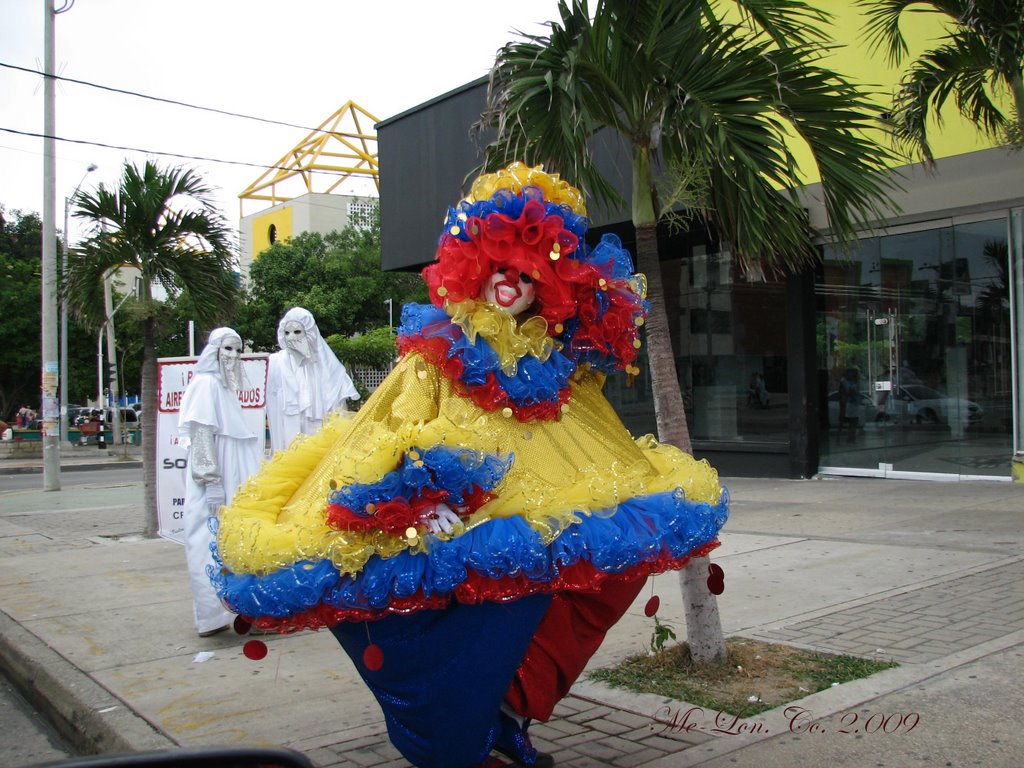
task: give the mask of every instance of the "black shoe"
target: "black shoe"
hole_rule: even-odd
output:
[[[495,751],[514,761],[514,765],[524,768],[552,768],[555,764],[553,757],[549,754],[540,752],[532,746],[527,730],[530,721],[526,720],[521,727],[511,716],[501,713],[501,729],[494,747]]]

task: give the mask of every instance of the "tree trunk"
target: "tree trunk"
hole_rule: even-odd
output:
[[[646,328],[646,340],[659,440],[692,454],[692,446],[670,336],[658,250],[656,217],[652,195],[653,188],[648,149],[637,148],[634,155],[633,180],[633,221],[636,231],[636,253],[638,270],[646,275],[650,308]],[[724,664],[728,658],[716,598],[708,591],[707,582],[709,558],[694,558],[680,574],[687,635],[692,657],[698,663]]]
[[[706,556],[691,560],[679,574],[679,580],[683,598],[687,637],[692,659],[698,663],[724,665],[727,661],[727,651],[716,598],[708,589],[707,582],[710,559]]]
[[[153,537],[158,536],[157,475],[157,378],[157,369],[154,321],[153,317],[148,317],[142,322],[143,334],[143,359],[141,381],[141,396],[142,400],[141,421],[144,489],[145,523],[144,536]]]

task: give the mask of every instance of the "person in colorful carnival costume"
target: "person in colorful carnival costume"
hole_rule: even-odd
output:
[[[278,324],[277,335],[280,350],[270,355],[267,388],[267,415],[272,453],[287,447],[298,434],[312,434],[320,429],[326,416],[336,408],[345,408],[345,399],[358,400],[360,396],[346,370],[321,335],[312,313],[301,307],[293,307],[284,314]]]
[[[222,514],[218,541],[223,567],[215,582],[224,602],[263,630],[330,627],[380,703],[393,744],[414,766],[460,768],[498,764],[492,748],[521,765],[550,766],[553,760],[532,748],[526,730],[531,719],[547,720],[611,627],[634,601],[648,575],[677,568],[715,548],[729,500],[712,467],[648,436],[634,441],[602,394],[605,371],[633,373],[645,311],[645,284],[615,236],[607,235],[592,249],[583,242],[587,223],[580,193],[557,176],[516,164],[475,181],[470,195],[449,212],[435,262],[423,270],[432,304],[405,306],[398,335],[401,360],[357,414],[339,414],[319,432],[275,456]]]
[[[225,608],[212,587],[208,573],[214,566],[211,550],[214,540],[214,528],[210,524],[211,517],[215,518],[221,505],[230,502],[237,487],[258,469],[263,456],[262,443],[247,424],[237,394],[242,384],[241,354],[244,348],[238,333],[230,328],[218,328],[211,332],[181,401],[179,416],[179,443],[187,452],[185,503],[183,513],[186,557],[192,589],[196,628],[202,638],[227,629],[234,618]]]

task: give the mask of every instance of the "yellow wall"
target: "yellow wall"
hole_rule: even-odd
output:
[[[293,224],[292,207],[284,206],[278,209],[270,211],[253,219],[252,252],[254,261],[257,256],[271,246],[270,229],[272,225],[276,228],[276,241],[283,241],[292,237],[293,233]]]
[[[908,55],[898,66],[889,65],[884,49],[872,50],[864,30],[866,18],[865,9],[856,5],[856,0],[820,0],[819,5],[832,15],[832,24],[825,30],[837,46],[828,53],[823,64],[870,91],[878,93],[877,102],[888,107],[905,67],[926,50],[934,47],[944,33],[942,14],[906,12],[900,24],[909,49]],[[944,108],[941,127],[931,120],[928,132],[929,144],[936,159],[990,148],[998,144],[979,132],[973,124],[961,118],[956,109],[955,99],[949,98]],[[821,180],[810,153],[798,138],[792,135],[790,146],[804,175],[803,181],[809,185]],[[873,138],[879,144],[897,150],[883,131],[879,130]],[[920,157],[897,157],[889,164],[894,167],[918,161]]]
[[[884,49],[871,50],[864,30],[865,20],[865,9],[854,5],[854,0],[833,0],[825,6],[833,16],[832,38],[844,46],[832,52],[827,62],[828,66],[854,81],[880,90],[879,103],[889,104],[903,71],[924,51],[936,47],[944,33],[942,14],[905,12],[900,26],[909,47],[908,55],[898,66],[889,66]],[[935,157],[940,158],[990,148],[997,144],[979,132],[973,124],[960,117],[955,107],[955,99],[949,98],[944,109],[942,126],[937,126],[933,120],[929,125],[928,140]]]

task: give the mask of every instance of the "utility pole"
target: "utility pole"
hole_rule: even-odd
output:
[[[43,491],[61,491],[59,409],[58,400],[59,374],[57,335],[56,271],[57,265],[56,232],[55,91],[54,71],[55,67],[55,12],[53,0],[44,0],[44,153],[43,170],[44,180],[41,309],[41,393],[43,460]]]
[[[113,279],[113,272],[104,281],[104,290],[105,312],[107,316],[106,334],[107,352],[110,375],[108,384],[112,401],[112,440],[115,446],[125,438],[122,434],[117,368],[117,359],[114,326],[114,312],[111,283]]]

